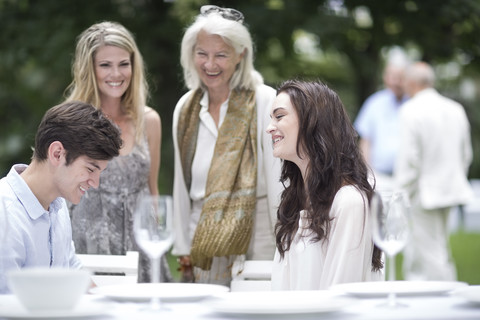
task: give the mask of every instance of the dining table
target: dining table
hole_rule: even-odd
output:
[[[99,319],[124,320],[171,319],[185,320],[272,319],[326,319],[345,320],[349,319],[388,320],[423,319],[427,320],[456,319],[480,319],[480,286],[464,284],[453,290],[416,292],[398,292],[396,300],[399,306],[391,307],[386,305],[388,295],[371,292],[364,294],[335,289],[312,291],[273,291],[231,292],[225,287],[211,285],[202,287],[196,284],[154,284],[166,289],[160,296],[160,309],[151,310],[150,297],[154,291],[148,289],[149,284],[132,284],[99,288],[84,295],[74,310],[60,311],[30,312],[22,307],[13,294],[0,295],[0,319]],[[134,292],[139,287],[139,295]]]

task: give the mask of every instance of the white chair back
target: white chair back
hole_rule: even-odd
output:
[[[137,283],[139,253],[136,251],[129,251],[124,255],[110,255],[88,254],[77,254],[77,256],[81,261],[84,268],[92,273],[92,279],[97,286],[126,283]]]
[[[235,262],[232,268],[232,280],[230,288],[232,292],[237,291],[271,291],[271,285],[272,261],[268,260],[247,260],[243,262]]]

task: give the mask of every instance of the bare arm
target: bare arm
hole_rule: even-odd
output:
[[[153,196],[158,194],[158,178],[160,166],[161,152],[161,138],[162,132],[161,123],[161,119],[158,113],[153,109],[149,107],[145,107],[145,122],[146,132],[148,143],[150,155],[150,159],[149,186],[150,192]]]

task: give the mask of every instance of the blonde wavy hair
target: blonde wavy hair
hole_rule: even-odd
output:
[[[130,84],[126,91],[122,97],[122,111],[132,118],[136,129],[136,142],[142,139],[144,131],[144,109],[148,96],[148,85],[145,75],[145,69],[143,59],[138,49],[133,36],[125,27],[120,24],[115,22],[105,21],[91,26],[80,34],[77,39],[75,54],[72,65],[72,81],[65,91],[66,101],[78,100],[93,104],[96,108],[100,109],[101,103],[95,72],[95,56],[98,49],[104,46],[116,46],[129,52],[132,66],[132,76]]]

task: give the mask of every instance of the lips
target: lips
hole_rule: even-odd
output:
[[[272,141],[273,145],[277,144],[279,141],[283,140],[283,137],[279,136],[274,136],[273,138],[272,136]]]
[[[205,72],[207,75],[208,76],[216,76],[220,74],[221,72],[222,71],[214,72],[205,71]]]

